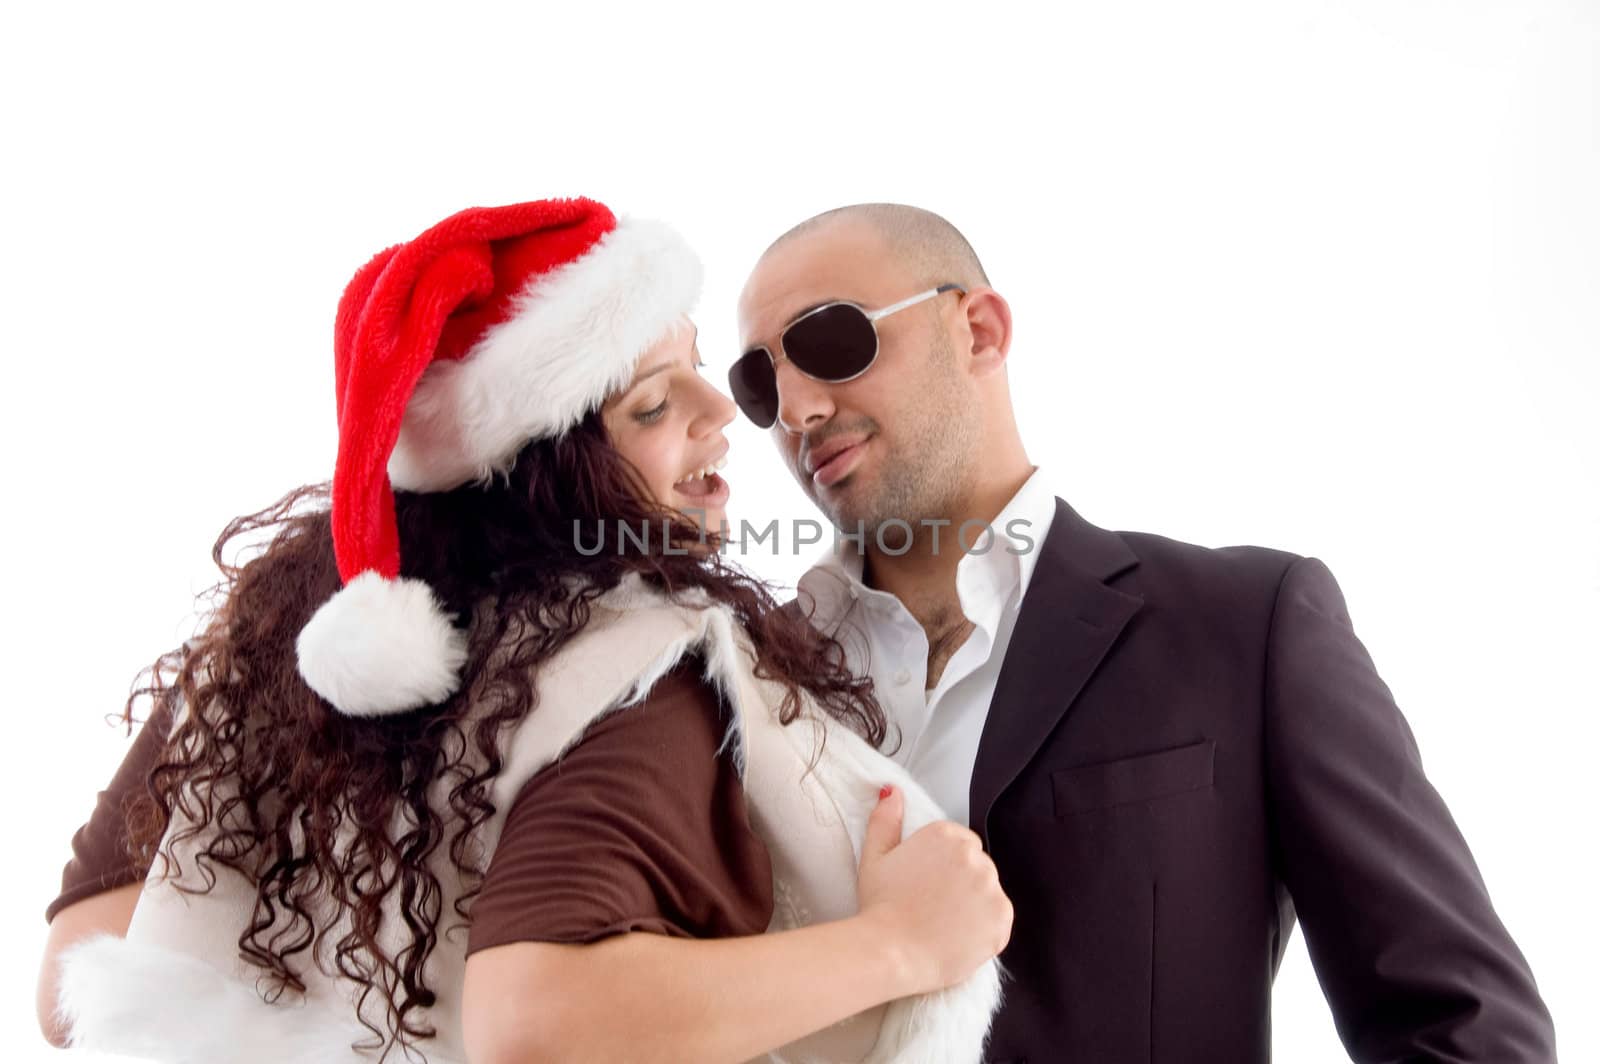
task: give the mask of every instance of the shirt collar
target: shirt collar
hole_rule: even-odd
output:
[[[1029,585],[1045,540],[1051,529],[1056,513],[1056,498],[1042,469],[1037,467],[994,523],[997,530],[1011,538],[1017,563],[1019,593],[1016,601],[1018,606]]]
[[[1054,515],[1054,498],[1037,468],[990,524],[974,537],[966,537],[966,542],[974,548],[959,561],[956,576],[957,591],[964,615],[993,639],[1004,611],[1017,609],[1030,579],[1040,541]]]
[[[797,581],[797,590],[803,606],[811,610],[811,623],[831,637],[862,592],[872,592],[862,582],[863,558],[848,541],[836,540],[833,547],[825,551]]]

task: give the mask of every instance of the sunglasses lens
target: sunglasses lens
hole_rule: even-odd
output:
[[[784,352],[797,368],[815,378],[830,381],[843,381],[859,375],[870,366],[877,352],[877,337],[872,323],[859,308],[846,304],[836,304],[819,310],[791,325],[782,338]]]
[[[743,413],[760,428],[769,428],[776,422],[778,402],[776,382],[772,361],[763,348],[748,352],[735,362],[729,372],[729,383],[732,396]]]

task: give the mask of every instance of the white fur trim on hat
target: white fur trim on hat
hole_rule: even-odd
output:
[[[299,672],[310,687],[345,715],[369,717],[399,713],[442,701],[456,691],[466,652],[464,635],[451,624],[427,583],[412,579],[387,580],[371,569],[356,576],[315,612],[296,640]]]
[[[563,434],[630,380],[639,357],[694,307],[703,273],[697,256],[675,232],[657,221],[623,220],[578,259],[532,279],[518,299],[512,317],[488,330],[463,359],[433,362],[424,373],[408,403],[387,472],[395,489],[442,492],[502,470],[529,440]]]

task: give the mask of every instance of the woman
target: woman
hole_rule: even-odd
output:
[[[232,571],[223,606],[195,642],[157,662],[148,690],[156,706],[119,784],[137,797],[124,842],[117,785],[78,840],[81,869],[55,904],[41,984],[41,1023],[76,1044],[173,1060],[375,1060],[398,1048],[438,1061],[669,1059],[742,1061],[782,1047],[783,1059],[976,1061],[999,990],[994,956],[1009,935],[1010,909],[972,832],[938,820],[934,804],[875,747],[886,728],[868,685],[845,674],[841,652],[712,551],[728,489],[716,474],[733,405],[701,380],[688,313],[698,289],[699,264],[666,229],[617,219],[593,201],[571,199],[465,211],[375,258],[352,279],[338,310],[335,347],[340,436],[330,510],[304,490],[223,534],[278,529],[262,555]],[[91,869],[96,848],[132,853],[127,871]]]

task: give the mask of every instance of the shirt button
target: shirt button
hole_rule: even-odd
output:
[[[894,683],[898,686],[903,686],[910,682],[911,676],[908,670],[901,670],[894,675]]]

